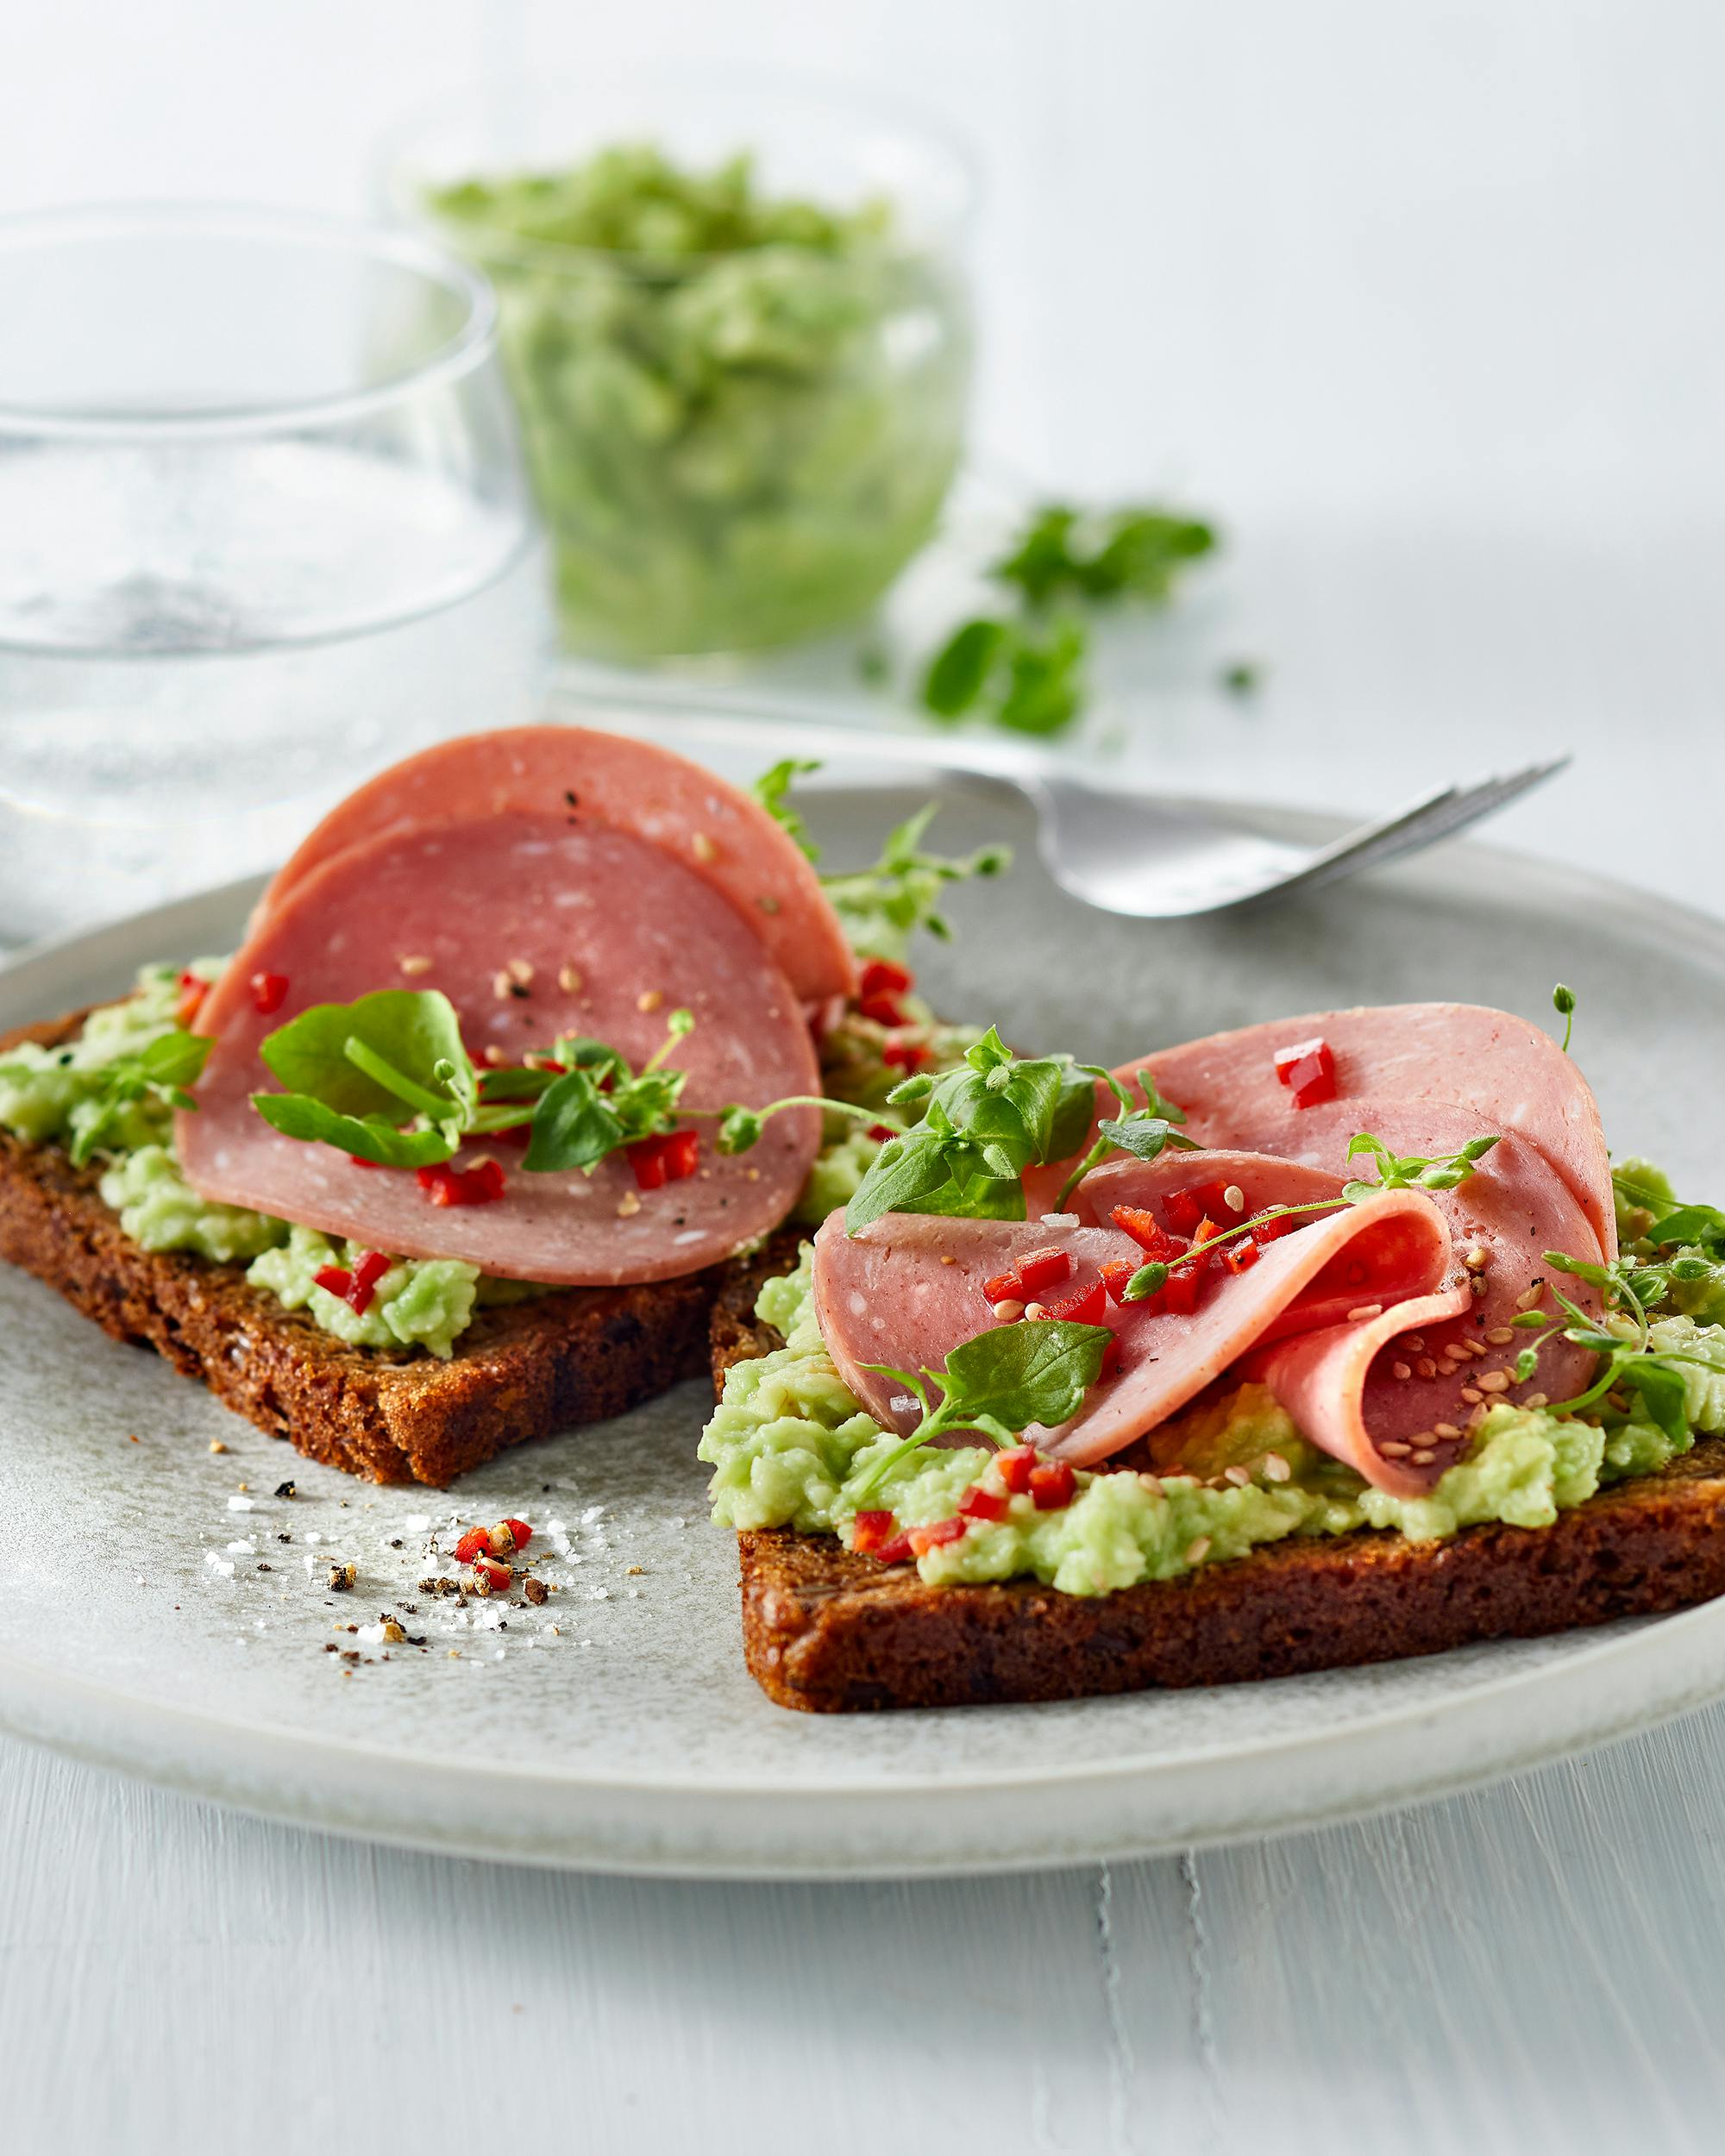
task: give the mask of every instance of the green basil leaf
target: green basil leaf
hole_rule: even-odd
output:
[[[345,1051],[348,1039],[356,1039],[412,1083],[469,1112],[478,1101],[477,1078],[461,1041],[458,1018],[442,992],[389,989],[363,996],[352,1003],[316,1005],[266,1037],[260,1049],[263,1062],[290,1094],[308,1095],[342,1114],[405,1121],[409,1106],[354,1066]],[[439,1078],[439,1065],[449,1065],[453,1078]]]
[[[1682,1445],[1690,1434],[1686,1415],[1686,1388],[1681,1372],[1649,1356],[1630,1356],[1622,1361],[1614,1373],[1614,1382],[1636,1392],[1652,1420],[1676,1444]]]
[[[214,1044],[213,1039],[176,1030],[159,1037],[139,1052],[136,1060],[140,1075],[150,1084],[166,1087],[191,1086],[200,1076]]]
[[[1153,1161],[1170,1144],[1179,1150],[1199,1150],[1195,1141],[1171,1128],[1166,1121],[1158,1118],[1135,1115],[1128,1118],[1102,1120],[1098,1131],[1113,1145],[1141,1160]]]
[[[1680,1206],[1654,1222],[1647,1232],[1647,1239],[1659,1247],[1680,1244],[1716,1245],[1725,1242],[1725,1212],[1709,1205],[1693,1204]]]
[[[256,1094],[252,1096],[253,1105],[267,1125],[287,1137],[301,1141],[323,1143],[378,1165],[405,1168],[430,1165],[448,1160],[457,1148],[441,1131],[407,1131],[381,1119],[346,1114],[309,1095],[292,1094]]]
[[[600,1094],[587,1070],[576,1069],[558,1076],[539,1100],[531,1122],[530,1140],[523,1167],[530,1172],[555,1172],[578,1169],[586,1173],[625,1142],[628,1134],[608,1096]]]
[[[951,1185],[951,1175],[937,1132],[919,1133],[888,1143],[871,1164],[846,1207],[846,1233],[854,1236],[875,1219],[892,1212],[920,1213],[928,1209],[923,1201]],[[938,1209],[951,1213],[950,1206]]]
[[[1061,1080],[1051,1120],[1047,1143],[1047,1158],[1053,1161],[1065,1160],[1077,1154],[1089,1138],[1096,1113],[1095,1076],[1084,1066],[1068,1065]]]

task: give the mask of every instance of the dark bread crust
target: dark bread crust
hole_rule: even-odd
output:
[[[1339,1538],[1295,1539],[1185,1576],[1091,1599],[1060,1595],[1038,1583],[928,1588],[910,1565],[888,1567],[846,1551],[835,1538],[777,1532],[740,1533],[744,1660],[759,1684],[777,1704],[815,1712],[997,1703],[1245,1681],[1426,1654],[1492,1638],[1534,1635],[1672,1610],[1725,1594],[1725,1438],[1705,1438],[1661,1473],[1614,1486],[1541,1530],[1477,1526],[1440,1545],[1414,1545],[1395,1533],[1364,1530]],[[716,1381],[731,1363],[783,1344],[751,1318],[762,1269],[722,1292],[712,1319]]]
[[[351,1348],[244,1281],[244,1266],[144,1251],[129,1239],[97,1191],[97,1170],[75,1169],[61,1148],[26,1146],[0,1132],[0,1257],[33,1273],[116,1338],[154,1348],[184,1374],[200,1379],[224,1404],[312,1458],[376,1482],[443,1484],[511,1445],[618,1413],[706,1369],[708,1311],[730,1269],[722,1267],[674,1282],[617,1288],[566,1290],[524,1304],[480,1312],[447,1363],[421,1353]],[[50,1046],[75,1036],[85,1012],[0,1037],[0,1052],[28,1039]]]

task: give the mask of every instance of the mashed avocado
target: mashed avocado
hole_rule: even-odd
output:
[[[1266,1389],[1250,1384],[1164,1426],[1159,1437],[1189,1472],[1154,1476],[1123,1470],[1078,1473],[1076,1498],[1063,1509],[1038,1513],[1028,1495],[1009,1495],[1009,1516],[997,1523],[972,1520],[963,1539],[929,1549],[917,1564],[929,1583],[995,1581],[1029,1574],[1063,1592],[1090,1595],[1179,1575],[1294,1534],[1337,1534],[1364,1527],[1396,1530],[1415,1542],[1432,1542],[1485,1520],[1540,1528],[1593,1495],[1603,1482],[1656,1470],[1683,1448],[1650,1424],[1631,1420],[1612,1427],[1502,1404],[1483,1420],[1471,1451],[1421,1500],[1396,1500],[1305,1443]],[[735,1366],[702,1438],[699,1457],[712,1465],[714,1521],[737,1528],[833,1532],[850,1545],[856,1506],[845,1495],[894,1445],[847,1390],[825,1351],[812,1313],[808,1250],[796,1271],[764,1287],[756,1313],[786,1337],[785,1348]],[[903,1527],[951,1519],[961,1495],[974,1482],[1005,1496],[989,1447],[913,1454],[868,1494],[868,1507],[891,1509]],[[1686,1412],[1694,1432],[1725,1431],[1725,1331],[1675,1316],[1653,1325],[1654,1344],[1702,1356],[1713,1369],[1688,1368]],[[1252,1478],[1241,1485],[1211,1480],[1230,1465],[1245,1465]]]
[[[362,1245],[335,1241],[311,1229],[295,1225],[283,1246],[265,1250],[248,1269],[248,1283],[270,1290],[288,1309],[307,1309],[322,1328],[353,1345],[377,1348],[421,1347],[445,1360],[472,1319],[481,1275],[477,1267],[455,1260],[399,1260],[377,1282],[373,1297],[362,1315],[340,1297],[315,1284],[317,1272],[329,1267],[348,1269],[362,1253]]]
[[[202,1199],[186,1182],[168,1143],[150,1143],[116,1155],[101,1176],[98,1187],[103,1200],[119,1214],[123,1232],[142,1248],[154,1252],[185,1251],[223,1263],[252,1258],[285,1241],[289,1232],[286,1224],[260,1213]]]

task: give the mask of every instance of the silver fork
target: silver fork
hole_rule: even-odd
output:
[[[1052,879],[1068,893],[1104,911],[1145,918],[1184,918],[1236,908],[1336,881],[1428,847],[1507,805],[1568,765],[1567,754],[1469,786],[1448,786],[1319,848],[1263,836],[1224,804],[1167,799],[1049,769],[1040,757],[1010,743],[967,738],[959,755],[952,743],[893,732],[866,733],[813,718],[806,709],[765,697],[732,703],[709,694],[699,705],[631,697],[608,682],[588,695],[563,693],[555,702],[570,719],[644,735],[681,749],[749,749],[766,759],[793,755],[890,768],[913,765],[933,778],[1002,782],[1026,797],[1038,815],[1039,851]]]

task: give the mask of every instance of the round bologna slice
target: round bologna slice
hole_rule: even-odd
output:
[[[566,1033],[605,1041],[638,1069],[664,1041],[668,1013],[684,1006],[697,1021],[668,1059],[687,1072],[684,1106],[753,1106],[819,1091],[817,1062],[795,992],[747,926],[695,872],[647,838],[600,824],[569,824],[559,814],[503,813],[392,833],[337,853],[266,915],[205,1002],[198,1025],[216,1042],[197,1092],[198,1110],[177,1116],[176,1141],[186,1176],[203,1196],[264,1211],[398,1256],[461,1258],[495,1275],[566,1285],[611,1285],[675,1277],[713,1263],[778,1225],[794,1203],[820,1140],[819,1110],[790,1109],[771,1119],[752,1151],[727,1160],[715,1152],[705,1122],[698,1173],[654,1189],[639,1189],[625,1155],[611,1155],[593,1172],[527,1173],[519,1145],[470,1145],[462,1160],[493,1155],[505,1168],[505,1195],[492,1203],[436,1206],[411,1171],[361,1167],[331,1147],[292,1140],[269,1129],[249,1102],[253,1092],[280,1089],[258,1054],[263,1037],[314,1004],[349,1001],[385,987],[442,990],[455,1006],[476,1064],[493,1048],[511,1065]],[[287,989],[267,1015],[258,1012],[252,984],[257,975],[279,975]]]
[[[541,724],[469,736],[440,744],[389,768],[348,796],[304,841],[264,893],[254,921],[258,926],[279,912],[308,877],[344,849],[383,834],[449,818],[528,812],[555,817],[570,829],[605,826],[631,833],[673,855],[744,920],[807,1005],[822,1004],[854,990],[854,962],[841,925],[810,862],[778,822],[756,801],[696,763],[655,744],[600,730]]]

